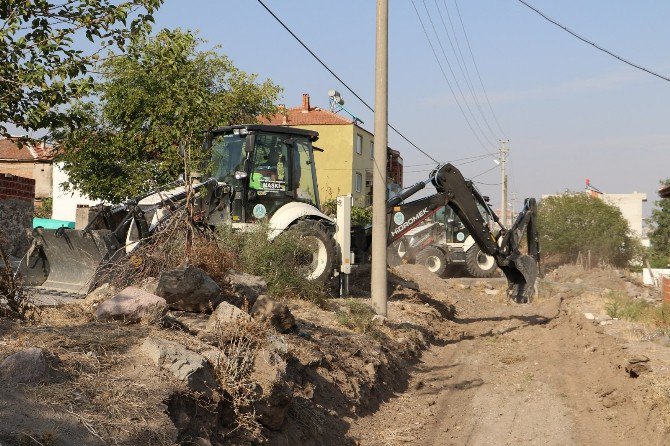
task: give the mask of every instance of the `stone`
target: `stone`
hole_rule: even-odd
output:
[[[224,290],[225,295],[225,300],[239,307],[246,305],[251,308],[259,297],[267,293],[267,283],[261,277],[232,270],[228,273],[226,278],[228,282],[228,286]]]
[[[490,295],[496,295],[500,293],[500,290],[496,289],[491,289],[487,288],[485,289],[484,290],[485,294]]]
[[[625,370],[631,377],[636,378],[642,374],[646,373],[651,371],[651,367],[648,365],[649,359],[646,355],[638,355],[632,357],[628,359],[628,364],[626,365]]]
[[[208,322],[210,316],[206,314],[189,312],[173,311],[169,313],[182,329],[193,335],[197,335],[202,332],[206,331]]]
[[[192,391],[201,392],[208,396],[212,394],[212,390],[217,388],[217,384],[212,367],[205,357],[188,349],[181,344],[156,337],[148,337],[141,346],[142,351],[158,366],[170,372],[177,379],[185,383]]]
[[[286,304],[278,302],[265,295],[261,295],[256,301],[251,309],[250,314],[255,318],[263,322],[267,322],[280,333],[286,333],[291,331],[296,327],[295,318]]]
[[[35,383],[47,380],[49,373],[49,369],[46,356],[43,350],[39,348],[31,347],[13,354],[4,359],[0,365],[0,375],[4,380],[16,383]]]
[[[595,316],[591,313],[584,313],[585,318],[588,320],[595,320]]]
[[[283,425],[293,397],[293,390],[286,380],[286,362],[273,351],[266,350],[256,356],[254,364],[254,369],[250,378],[257,386],[257,390],[259,397],[254,406],[260,422],[269,429],[274,430],[279,430]]]
[[[208,312],[215,308],[222,299],[219,285],[200,268],[191,266],[190,266],[162,272],[159,277],[156,289],[156,294],[166,300],[169,308],[175,310],[198,312]]]
[[[576,278],[574,281],[575,284],[581,284],[583,283],[583,279],[579,278]]]
[[[637,355],[628,359],[628,363],[631,364],[642,363],[649,362],[650,360],[647,356],[643,355]]]
[[[95,314],[97,319],[102,321],[117,320],[121,320],[125,322],[144,322],[153,323],[162,319],[167,312],[167,303],[163,298],[134,287],[127,287],[114,297],[103,302],[97,306]]]
[[[94,290],[89,293],[86,297],[86,301],[91,304],[96,304],[109,298],[117,294],[118,290],[114,287],[108,283],[104,283],[98,287]]]
[[[248,314],[237,307],[225,301],[219,304],[210,316],[206,326],[206,330],[212,332],[216,331],[217,326],[224,328],[239,321],[247,321],[252,318]]]
[[[595,318],[596,322],[603,323],[601,322],[611,321],[612,319],[612,317],[608,315],[600,315]]]
[[[374,315],[372,318],[372,323],[375,325],[380,325],[378,326],[386,325],[387,321],[388,323],[388,318],[382,315]]]
[[[469,284],[462,283],[458,283],[458,285],[461,289],[465,290],[469,290],[471,287],[471,285]]]

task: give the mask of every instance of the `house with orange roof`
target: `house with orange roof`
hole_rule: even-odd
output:
[[[302,94],[302,106],[291,108],[280,106],[280,111],[269,119],[260,117],[259,121],[264,124],[282,125],[317,131],[320,139],[314,144],[324,151],[315,151],[315,161],[321,202],[343,195],[352,194],[356,206],[367,206],[371,204],[372,194],[373,148],[374,134],[360,126],[360,122],[323,108],[311,106],[309,94]],[[398,151],[388,148],[386,164],[388,183],[402,186],[403,160]]]
[[[18,142],[18,138],[0,138],[0,174],[8,174],[20,177],[33,179],[35,182],[35,198],[38,203],[45,198],[52,197],[53,159],[54,159],[53,148],[43,142],[39,143],[24,143],[21,147]]]

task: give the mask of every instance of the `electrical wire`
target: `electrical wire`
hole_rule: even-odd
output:
[[[455,58],[461,74],[465,80],[473,102],[483,121],[494,141],[499,139],[500,135],[496,136],[483,110],[475,92],[469,71],[465,62],[460,45],[450,13],[445,0],[443,2],[450,27],[448,28],[445,21],[437,0],[433,0],[437,11],[451,49]],[[453,34],[453,41],[452,39],[450,34]]]
[[[446,74],[435,49],[433,45],[423,21],[413,0],[411,1],[412,5],[414,9],[429,46],[432,52],[440,70],[456,103],[468,126],[475,137],[484,150],[492,156],[496,156],[488,150],[468,119],[456,95]]]
[[[497,164],[496,166],[491,167],[491,168],[484,171],[480,173],[469,178],[470,179],[478,178],[479,177],[493,170],[498,168]]]
[[[285,30],[315,59],[334,77],[369,110],[374,113],[374,108],[371,106],[345,82],[327,65],[280,19],[262,0],[257,0],[260,4]],[[388,123],[388,127],[404,140],[421,153],[436,163],[440,163],[437,160],[413,142],[395,127],[392,124]]]
[[[432,16],[427,7],[426,0],[421,0],[429,22],[437,41],[439,47],[448,69],[451,74],[464,105],[478,130],[480,135],[486,140],[488,137],[482,128],[478,120],[475,116],[464,94],[457,77],[447,56],[443,45],[434,23]],[[458,97],[454,96],[454,99],[458,101]],[[444,75],[446,80],[446,75],[442,69]],[[493,140],[495,142],[495,136]],[[488,141],[490,144],[491,140]],[[412,2],[414,5],[414,0]],[[440,66],[442,68],[441,63]],[[439,64],[439,57],[438,62]]]
[[[494,111],[485,87],[473,53],[460,11],[458,4],[458,0],[454,0],[455,5],[457,13],[469,52],[478,78],[481,86],[490,111],[498,128],[505,139],[509,139],[505,135],[507,134],[503,129]]]
[[[549,17],[541,11],[523,0],[517,0],[521,3],[551,23],[562,29],[583,42],[588,44],[605,53],[628,65],[638,69],[659,78],[670,82],[670,77],[667,77],[642,66],[632,62],[602,47],[596,43],[583,37],[555,20]]]

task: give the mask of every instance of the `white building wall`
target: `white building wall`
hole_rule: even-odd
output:
[[[632,232],[642,239],[643,232],[642,227],[643,219],[642,204],[647,201],[647,196],[643,193],[634,192],[630,194],[603,194],[599,196],[607,203],[619,208],[623,216],[629,223]]]
[[[53,168],[53,207],[52,218],[57,220],[76,221],[76,213],[77,205],[92,205],[97,204],[100,202],[92,200],[76,191],[65,191],[61,185],[68,180],[68,175],[62,168],[62,163],[54,163]]]

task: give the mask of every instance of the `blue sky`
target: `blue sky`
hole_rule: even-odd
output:
[[[581,42],[547,22],[515,0],[459,0],[459,7],[483,81],[495,112],[511,144],[510,188],[520,198],[583,188],[585,177],[601,190],[613,193],[646,192],[652,204],[659,179],[670,177],[670,84],[623,64]],[[255,0],[191,1],[168,0],[157,15],[156,27],[177,27],[197,29],[210,46],[218,45],[240,68],[270,78],[284,87],[282,102],[289,106],[298,105],[303,91],[311,95],[312,104],[327,107],[327,89],[336,87],[346,100],[346,107],[366,121],[364,126],[372,130],[372,115],[296,43]],[[440,72],[410,1],[392,1],[390,7],[389,44],[389,120],[440,162],[485,153],[463,117]],[[269,7],[364,98],[373,103],[375,1],[266,0]],[[619,0],[532,0],[532,4],[570,28],[633,61],[665,74],[670,75],[670,2],[658,0],[623,1]],[[405,160],[408,183],[424,178],[428,160],[390,131],[390,145],[401,150]],[[435,0],[425,0],[457,76],[461,76],[437,15]],[[465,176],[474,176],[495,165],[490,158],[462,166]],[[456,30],[460,32],[453,0],[436,0],[446,20],[444,1],[449,6]],[[485,184],[500,182],[497,169],[476,178]],[[498,206],[499,186],[480,185]],[[475,116],[480,117],[462,76],[459,80]],[[489,111],[480,87],[475,93],[485,112]],[[429,30],[430,26],[421,0],[415,1]],[[494,139],[485,149],[496,151]],[[491,115],[487,114],[490,125],[496,130]],[[480,126],[486,131],[484,120],[480,118]]]
[[[483,81],[496,114],[510,142],[510,189],[520,198],[583,188],[585,177],[603,191],[612,193],[647,192],[649,199],[646,214],[656,198],[659,179],[670,177],[670,83],[629,67],[583,43],[539,17],[516,0],[459,0],[458,4]],[[285,89],[280,103],[297,106],[302,93],[309,93],[313,105],[327,107],[327,89],[337,88],[346,100],[346,107],[365,121],[364,127],[373,130],[373,115],[307,54],[255,0],[167,0],[156,16],[155,29],[180,27],[199,31],[207,49],[217,46],[239,67],[280,84]],[[389,49],[389,120],[436,159],[444,162],[496,150],[497,130],[483,148],[475,138],[441,74],[409,0],[390,2]],[[369,103],[373,103],[374,73],[375,1],[265,0],[269,7]],[[530,0],[532,4],[575,31],[633,61],[669,76],[670,70],[670,2],[662,0]],[[436,7],[449,8],[461,45],[464,41],[453,0],[425,0],[468,102],[481,127],[487,131],[451,53]],[[425,177],[431,161],[389,131],[390,145],[402,151],[406,167],[406,186]],[[496,168],[477,178],[484,193],[490,195],[495,206],[499,205],[499,172]],[[460,167],[466,176],[475,176],[496,166],[490,157]],[[473,78],[475,93],[492,127],[496,130],[477,79]],[[415,0],[426,26],[432,32],[421,0]],[[462,47],[467,62],[470,54]]]

